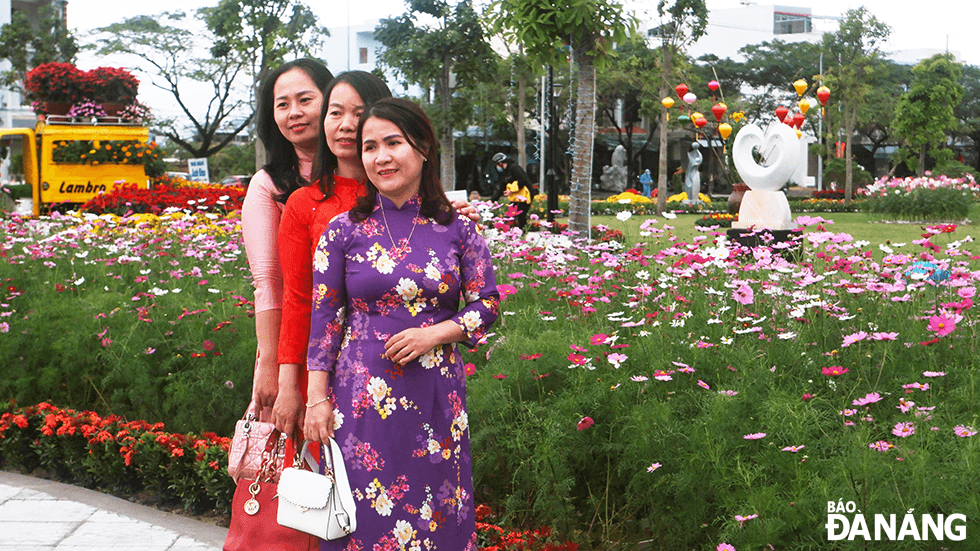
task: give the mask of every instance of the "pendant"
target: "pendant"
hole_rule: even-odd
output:
[[[259,493],[260,487],[257,481],[249,485],[249,492],[252,497],[245,502],[243,508],[245,513],[251,516],[253,516],[259,512],[259,503],[254,497]]]

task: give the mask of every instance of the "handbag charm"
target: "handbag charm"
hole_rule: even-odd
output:
[[[260,508],[259,503],[256,499],[261,487],[257,481],[253,481],[248,489],[250,494],[252,497],[245,502],[243,508],[245,513],[251,516],[253,516],[258,513]]]

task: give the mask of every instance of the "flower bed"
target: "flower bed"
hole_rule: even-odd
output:
[[[934,221],[961,220],[966,217],[970,205],[980,199],[980,187],[971,174],[961,178],[951,179],[944,176],[919,178],[894,179],[882,178],[861,191],[862,196],[867,198],[863,206],[866,211],[878,214],[887,219],[921,221]]]
[[[733,222],[738,221],[738,214],[718,213],[702,216],[702,218],[695,221],[695,226],[702,227],[712,227],[716,226],[722,228],[731,228]]]
[[[179,507],[196,514],[217,510],[226,513],[230,509],[234,485],[226,470],[230,439],[207,431],[199,436],[167,432],[163,423],[152,424],[141,421],[128,421],[116,416],[102,416],[94,412],[60,408],[44,402],[34,406],[20,407],[9,401],[0,410],[0,461],[6,466],[30,472],[40,469],[60,480],[109,493],[130,496],[146,491],[151,491],[163,507]]]
[[[98,195],[82,205],[79,210],[97,214],[108,213],[122,215],[129,213],[148,213],[157,214],[184,211],[188,212],[227,213],[240,210],[246,193],[243,188],[222,186],[214,184],[205,184],[159,180],[149,189],[143,189],[134,184],[117,185],[111,192]]]
[[[157,161],[159,156],[156,151],[157,145],[154,141],[148,143],[137,140],[62,140],[52,144],[52,159],[54,163],[63,164],[91,164],[95,165],[108,163],[117,164],[149,164]]]

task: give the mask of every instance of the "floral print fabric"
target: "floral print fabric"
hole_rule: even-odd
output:
[[[416,196],[399,208],[380,195],[373,214],[364,221],[352,222],[346,213],[334,218],[320,239],[313,260],[313,307],[308,369],[331,371],[329,393],[336,407],[335,438],[342,449],[357,508],[358,530],[346,538],[322,543],[322,549],[352,551],[476,551],[471,462],[463,362],[455,344],[438,347],[402,367],[383,357],[386,339],[406,328],[431,326],[450,319],[463,330],[470,345],[475,345],[498,317],[499,303],[489,249],[473,222],[457,215],[445,226],[418,215],[420,202]]]

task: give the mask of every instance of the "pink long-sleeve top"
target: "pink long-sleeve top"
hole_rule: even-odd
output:
[[[264,169],[257,172],[250,181],[242,211],[242,230],[246,253],[253,278],[255,313],[282,308],[283,298],[283,279],[279,255],[278,235],[281,216],[285,205],[275,200],[275,196],[279,193],[268,173]],[[312,169],[312,158],[299,158],[299,173],[308,179]]]

